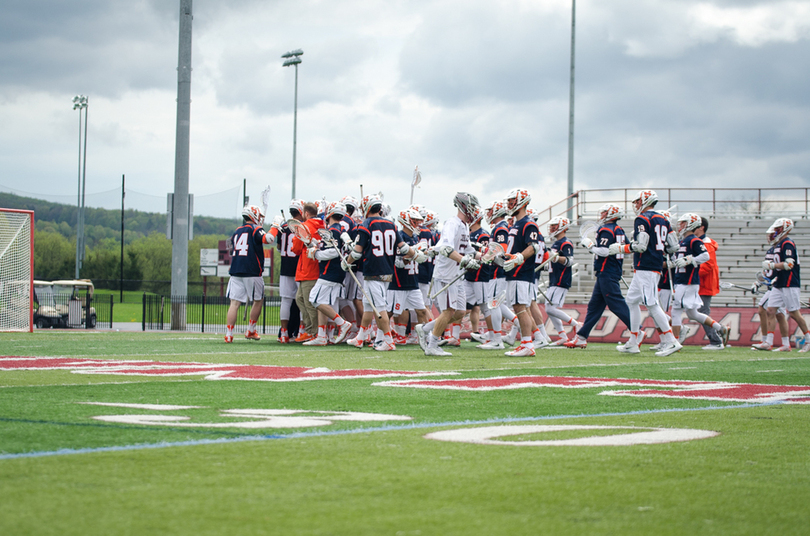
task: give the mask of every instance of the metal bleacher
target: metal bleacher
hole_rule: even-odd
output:
[[[756,273],[762,270],[761,264],[769,247],[765,233],[776,218],[783,217],[792,218],[795,227],[790,235],[796,244],[800,261],[810,253],[810,202],[808,189],[745,190],[735,189],[654,189],[659,195],[658,210],[676,206],[675,213],[694,212],[706,217],[710,223],[707,235],[718,243],[717,257],[721,281],[749,289],[754,281]],[[570,199],[572,226],[567,235],[575,244],[575,260],[578,264],[566,302],[572,304],[588,304],[594,283],[592,255],[580,246],[579,226],[585,222],[596,220],[599,206],[609,201],[625,207],[625,217],[618,223],[628,232],[632,229],[633,213],[630,202],[639,189],[595,190],[580,191],[542,212],[539,220],[541,232],[546,234],[548,220],[557,215],[566,215]],[[755,307],[759,296],[738,288],[723,289],[712,299],[712,306]],[[802,282],[802,297],[810,293],[810,272],[806,272]],[[624,279],[629,283],[632,277],[632,263],[626,259],[624,265]]]

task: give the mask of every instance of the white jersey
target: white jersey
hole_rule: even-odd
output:
[[[444,223],[439,241],[434,247],[438,252],[444,247],[449,245],[457,252],[463,255],[474,252],[470,242],[470,234],[468,225],[463,222],[458,216],[454,216]],[[449,258],[442,255],[436,255],[434,262],[434,278],[443,281],[450,281],[462,272],[457,262]]]

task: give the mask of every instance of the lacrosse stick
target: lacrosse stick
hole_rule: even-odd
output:
[[[535,272],[541,271],[545,266],[551,262],[555,261],[559,256],[559,254],[557,253],[552,253],[547,260],[543,262],[538,266],[535,268]]]
[[[539,281],[537,286],[537,290],[543,297],[546,301],[548,303],[550,302],[549,298],[546,296],[542,289],[542,288],[545,284],[545,281],[540,280],[542,281]]]
[[[410,205],[413,205],[413,199],[414,191],[415,187],[419,185],[421,181],[421,173],[418,169],[418,164],[414,170],[412,182],[411,187],[410,201]]]
[[[595,242],[595,232],[598,226],[596,222],[589,221],[583,223],[580,227],[579,231],[581,239],[581,243],[586,237],[593,245]]]
[[[329,230],[324,228],[322,228],[317,231],[323,241],[328,247],[332,247],[336,250],[341,261],[348,264],[345,258],[342,254],[338,244]],[[371,307],[377,318],[381,318],[381,313],[376,308],[373,302],[359,281],[351,267],[347,271],[351,276]]]
[[[629,285],[626,281],[622,275],[621,279],[622,283],[626,286],[624,287],[629,290]]]
[[[481,262],[488,264],[492,262],[503,254],[504,250],[502,245],[493,241],[487,247],[481,255]],[[459,280],[466,275],[466,270],[458,274],[455,278],[442,288],[433,294],[429,295],[430,299],[436,299],[434,298],[445,291]]]
[[[269,201],[269,196],[271,188],[269,184],[262,192],[260,197],[262,205],[262,213],[267,214],[268,205]]]
[[[756,279],[760,284],[764,284],[770,286],[772,285],[772,281],[771,279],[764,276],[763,271],[762,273],[761,271],[756,273]]]
[[[733,283],[724,281],[720,281],[720,288],[726,290],[731,289],[733,288],[742,290],[745,292],[752,290],[749,288],[734,284]]]
[[[287,224],[291,230],[300,240],[306,244],[310,242],[312,237],[309,231],[306,226],[296,219],[291,218],[287,220]]]
[[[507,294],[507,290],[503,290],[503,291],[491,300],[487,304],[490,309],[495,309],[499,307],[505,300]]]

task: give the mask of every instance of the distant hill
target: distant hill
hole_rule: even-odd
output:
[[[35,211],[35,226],[37,231],[47,231],[58,232],[68,239],[75,238],[78,207],[0,192],[0,207],[18,209],[31,210]],[[85,227],[86,245],[92,249],[99,242],[106,239],[120,241],[121,211],[97,208],[85,208]],[[166,214],[126,209],[125,214],[125,245],[155,232],[165,233],[167,218]],[[240,222],[236,219],[230,219],[201,216],[194,216],[194,235],[230,235]]]

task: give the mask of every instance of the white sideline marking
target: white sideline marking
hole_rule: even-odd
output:
[[[31,458],[66,455],[129,451],[161,448],[226,444],[250,441],[260,441],[349,435],[379,432],[401,431],[454,426],[465,426],[551,420],[609,417],[721,410],[755,408],[779,405],[783,402],[770,402],[758,404],[743,404],[735,406],[710,406],[698,408],[680,408],[636,411],[619,413],[588,414],[492,419],[477,421],[459,421],[440,423],[412,423],[404,425],[392,425],[370,428],[361,428],[346,430],[302,432],[287,434],[250,436],[189,441],[131,445],[78,449],[61,449],[53,451],[43,451],[9,454],[0,454],[0,460],[8,459]]]
[[[162,411],[169,411],[191,409],[196,409],[205,408],[202,406],[191,406],[171,405],[149,404],[119,403],[91,402],[77,402],[80,404],[127,408]]]

